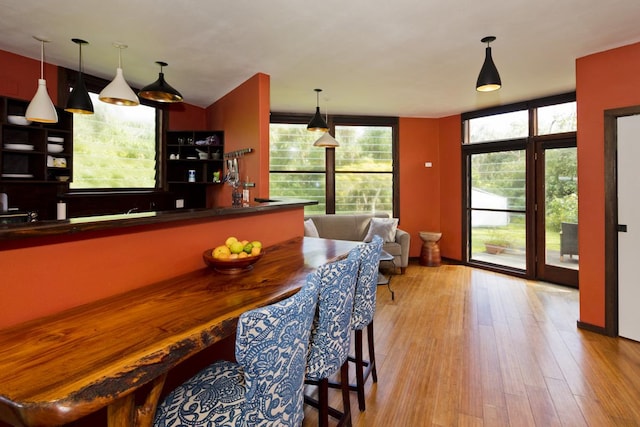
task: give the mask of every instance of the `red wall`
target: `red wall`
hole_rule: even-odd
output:
[[[640,105],[640,43],[626,46],[576,59],[576,87],[578,111],[578,126],[577,139],[578,149],[579,240],[580,262],[580,321],[592,325],[604,327],[605,321],[604,221],[605,202],[604,197],[604,111],[608,109]]]
[[[0,50],[0,95],[20,99],[28,100],[32,99],[35,94],[40,76],[40,61]],[[50,97],[55,105],[57,101],[58,66],[45,63],[44,77],[47,82],[47,89]],[[40,51],[39,45],[35,45],[34,52],[39,55]]]
[[[448,258],[460,260],[461,212],[460,157],[461,153],[460,140],[460,116],[438,119],[414,118],[399,118],[400,174],[400,228],[411,234],[410,256],[418,258],[423,243],[419,236],[419,231],[439,231],[443,233],[440,243],[441,255]],[[425,168],[425,162],[431,162],[433,167]]]
[[[256,182],[256,187],[251,190],[251,199],[258,196],[268,198],[269,162],[269,130],[270,108],[270,78],[267,74],[258,73],[206,109],[208,128],[225,129],[225,153],[250,147],[254,152],[245,155],[239,159],[239,167],[242,181]],[[229,205],[231,200],[231,187],[225,185],[222,191],[211,192],[210,197],[215,201],[214,205]]]
[[[450,259],[462,260],[462,210],[461,206],[462,196],[461,128],[461,115],[457,115],[439,119],[440,131],[440,157],[441,169],[440,173],[441,191],[440,205],[441,219],[441,225],[440,230],[443,234],[440,244],[441,255]]]
[[[205,109],[195,106],[182,102],[184,103],[174,103],[169,106],[169,130],[210,130],[206,126],[206,114]]]
[[[240,239],[260,240],[267,246],[303,234],[303,208],[276,213],[260,214],[231,219],[174,225],[136,227],[122,233],[89,233],[80,240],[66,240],[30,247],[0,251],[0,270],[2,279],[0,287],[0,328],[53,313],[88,302],[189,272],[204,267],[202,252],[223,242],[228,236],[233,235]]]

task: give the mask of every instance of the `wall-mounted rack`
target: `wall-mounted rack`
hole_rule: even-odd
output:
[[[244,148],[246,149],[241,149],[237,150],[227,153],[224,154],[224,159],[229,159],[241,157],[245,154],[247,154],[253,152],[253,148]]]

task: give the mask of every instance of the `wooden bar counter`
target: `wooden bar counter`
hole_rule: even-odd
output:
[[[275,302],[295,293],[304,283],[307,275],[320,265],[343,256],[358,243],[352,242],[298,237],[265,248],[265,254],[252,270],[235,275],[226,275],[204,268],[173,278],[0,330],[0,420],[19,426],[51,426],[69,423],[108,405],[109,426],[149,425],[167,372],[182,361],[220,340],[234,334],[239,315],[248,310]],[[146,384],[152,384],[145,396],[136,397],[136,391]],[[142,398],[143,404],[135,406]]]

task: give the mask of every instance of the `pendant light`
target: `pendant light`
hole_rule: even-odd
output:
[[[320,131],[327,132],[329,128],[326,122],[322,117],[320,113],[319,102],[319,94],[323,89],[314,89],[317,94],[317,104],[316,111],[314,115],[306,128],[310,131]]]
[[[99,96],[99,99],[104,102],[124,106],[135,106],[139,105],[139,99],[124,79],[121,61],[121,55],[122,49],[125,49],[129,46],[119,43],[113,43],[114,47],[118,48],[118,56],[119,62],[115,77],[112,82],[107,85],[101,92]]]
[[[41,42],[41,70],[37,91],[27,108],[25,118],[34,122],[49,123],[58,123],[58,117],[57,112],[47,91],[46,82],[44,78],[44,43],[50,41],[45,39],[34,36],[35,39]]]
[[[337,140],[330,134],[328,130],[322,134],[323,135],[314,142],[313,146],[318,147],[331,148],[335,148],[340,146]],[[327,109],[325,119],[326,123],[328,123],[328,111]]]
[[[167,103],[183,102],[183,96],[175,89],[166,82],[164,78],[163,67],[169,66],[166,62],[156,61],[160,68],[159,78],[154,82],[142,88],[138,95],[143,98],[158,102]]]
[[[88,41],[76,38],[70,40],[78,45],[79,49],[79,58],[78,75],[76,84],[68,98],[67,104],[65,111],[77,114],[94,114],[94,108],[88,92],[86,88],[82,74],[83,63],[82,60],[82,44],[88,44]]]
[[[488,92],[500,89],[501,85],[501,80],[497,69],[492,59],[490,43],[496,40],[496,37],[492,36],[488,36],[481,39],[481,43],[487,43],[485,58],[484,62],[477,80],[476,90],[482,92]]]
[[[332,148],[339,147],[339,143],[333,138],[329,132],[325,132],[319,139],[314,142],[313,146],[319,147]]]

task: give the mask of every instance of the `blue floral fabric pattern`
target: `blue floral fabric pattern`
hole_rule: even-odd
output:
[[[347,259],[319,266],[314,274],[319,277],[320,286],[316,316],[313,322],[309,355],[307,362],[307,380],[321,380],[330,376],[338,371],[347,358],[349,349],[351,331],[350,326],[353,308],[353,300],[359,264],[360,248],[354,248],[349,254]]]
[[[360,246],[360,264],[356,286],[351,330],[359,330],[365,328],[368,324],[372,322],[376,307],[376,296],[378,276],[379,261],[383,243],[383,239],[379,236],[375,235],[370,243],[365,244]]]
[[[308,351],[311,326],[316,309],[320,279],[313,275],[309,275],[305,286],[296,294],[278,303],[246,312],[240,316],[236,337],[236,358],[238,363],[219,361],[204,369],[171,392],[158,407],[154,422],[154,427],[299,426],[304,416],[303,409],[305,364]]]

